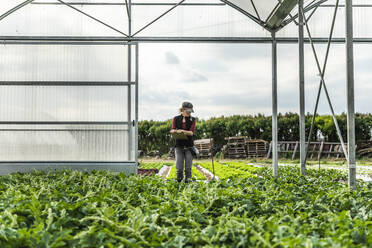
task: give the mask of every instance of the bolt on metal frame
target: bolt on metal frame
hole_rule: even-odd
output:
[[[353,38],[352,25],[352,0],[346,1],[345,7],[346,21],[346,38],[333,38],[332,34],[335,21],[335,16],[337,12],[338,0],[336,5],[326,5],[327,0],[314,0],[305,7],[303,0],[298,0],[298,13],[294,15],[288,14],[288,18],[282,21],[281,26],[271,30],[261,19],[253,0],[250,0],[257,17],[249,13],[227,0],[220,0],[222,4],[216,3],[187,3],[183,0],[177,3],[133,3],[129,0],[125,0],[125,3],[88,3],[80,2],[70,3],[60,0],[56,3],[50,3],[32,2],[35,0],[27,0],[0,16],[1,20],[28,4],[63,4],[76,10],[94,20],[124,36],[112,37],[73,37],[33,36],[29,37],[5,36],[0,37],[0,43],[7,44],[85,44],[93,42],[97,44],[128,44],[129,57],[131,57],[131,46],[135,41],[136,69],[135,82],[122,83],[128,85],[128,93],[129,99],[131,85],[135,84],[135,118],[134,122],[135,136],[135,155],[136,165],[138,161],[138,49],[138,42],[205,42],[254,43],[272,43],[272,76],[273,140],[273,175],[278,176],[277,137],[277,43],[299,43],[299,64],[300,140],[300,165],[302,174],[306,173],[305,127],[304,85],[304,43],[310,43],[312,47],[321,79],[319,90],[324,87],[329,105],[342,143],[342,138],[325,85],[324,78],[330,43],[346,43],[347,57],[347,79],[348,121],[348,154],[343,143],[343,148],[349,164],[349,184],[351,188],[355,188],[355,134],[354,111],[353,43],[372,43],[372,38]],[[214,6],[223,6],[227,5],[235,9],[271,33],[271,38],[263,37],[136,37],[136,35],[179,6],[187,5]],[[125,5],[129,22],[129,31],[128,35],[92,16],[87,14],[76,8],[72,5]],[[312,38],[307,23],[319,7],[335,7],[334,17],[329,38]],[[132,34],[131,5],[142,5],[146,6],[159,5],[171,5],[171,8],[136,32]],[[295,22],[298,17],[298,38],[277,38],[275,33],[290,23]],[[320,66],[313,43],[327,43],[327,50],[325,62],[322,71]],[[128,71],[130,79],[132,60],[128,57]],[[309,38],[304,38],[303,31],[304,23],[307,29]],[[278,4],[266,20],[266,22],[283,1],[278,0]],[[131,114],[129,110],[128,119],[130,124]],[[306,19],[305,13],[312,11]]]

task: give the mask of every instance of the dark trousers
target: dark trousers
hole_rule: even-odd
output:
[[[191,153],[189,149],[188,148],[176,147],[175,150],[176,163],[177,175],[177,181],[180,182],[183,180],[183,171],[185,171],[185,181],[188,182],[192,177],[192,171],[191,173],[192,167],[192,162],[193,158]]]

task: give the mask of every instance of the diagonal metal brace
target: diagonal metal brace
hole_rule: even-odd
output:
[[[330,49],[331,42],[333,34],[334,27],[337,14],[337,9],[339,2],[339,0],[337,0],[336,5],[333,16],[331,28],[327,44],[327,48],[324,62],[323,66],[322,75],[324,76],[326,70],[326,66],[328,61],[328,57]],[[311,126],[308,138],[308,144],[306,149],[305,162],[306,164],[307,156],[307,155],[309,151],[309,146],[315,123],[315,118],[317,113],[320,96],[322,87],[322,83],[320,80],[319,85],[317,95],[316,103],[314,109]],[[307,23],[311,15],[306,20]]]
[[[302,7],[301,11],[305,24],[307,33],[309,37],[310,42],[313,52],[315,60],[321,80],[321,84],[324,89],[324,91],[326,95],[328,104],[332,114],[332,118],[336,128],[338,137],[339,137],[343,151],[345,155],[345,158],[348,158],[348,153],[347,153],[345,144],[341,134],[341,131],[333,109],[332,103],[325,83],[324,76],[324,72],[320,67],[319,59],[318,58],[314,45],[311,35],[310,31],[303,8]],[[320,86],[319,88],[318,95],[320,94],[321,88]],[[313,117],[313,122],[315,118],[315,114]],[[334,21],[332,25],[333,27],[334,25]],[[309,140],[310,138],[312,136],[309,136]],[[335,17],[334,15],[334,19],[335,21]],[[333,28],[332,28],[332,32],[333,32]],[[324,69],[325,71],[325,67],[324,65]],[[328,58],[328,54],[327,57],[325,58]]]
[[[59,2],[69,7],[82,14],[99,23],[119,33],[127,37],[128,37],[128,35],[119,30],[104,22],[90,15],[75,7],[61,0],[56,0]]]
[[[2,20],[16,11],[29,4],[35,0],[28,0],[14,7],[6,12],[0,16],[0,21]]]
[[[182,4],[185,0],[182,0],[175,5],[159,16],[149,23],[147,24],[131,36],[134,36],[136,35],[154,23],[167,14],[177,7]]]

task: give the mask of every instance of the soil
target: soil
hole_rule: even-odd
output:
[[[207,181],[211,181],[213,177],[211,177],[213,176],[209,174],[204,172],[200,167],[199,165],[195,165],[195,168],[198,170],[206,177]]]

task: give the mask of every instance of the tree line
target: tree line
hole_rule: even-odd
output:
[[[226,117],[214,117],[207,120],[197,119],[197,126],[195,132],[195,139],[213,138],[216,149],[219,151],[226,142],[225,137],[238,136],[247,136],[253,139],[262,139],[267,141],[271,141],[272,123],[271,116],[266,116],[261,113],[256,115],[237,115]],[[170,147],[174,146],[174,142],[169,133],[172,119],[164,121],[145,120],[139,122],[139,149],[146,153],[157,149],[162,154],[169,152]],[[299,116],[295,113],[278,114],[278,141],[299,141]],[[331,115],[320,115],[315,117],[315,123],[312,137],[312,141],[321,140],[335,142],[339,141],[334,123]],[[355,117],[356,135],[356,141],[363,141],[371,139],[372,122],[372,114],[366,114],[356,113]],[[344,141],[347,142],[347,117],[345,113],[336,116]],[[308,113],[306,116],[306,125],[305,123],[306,135],[310,130],[312,119],[312,115]]]

